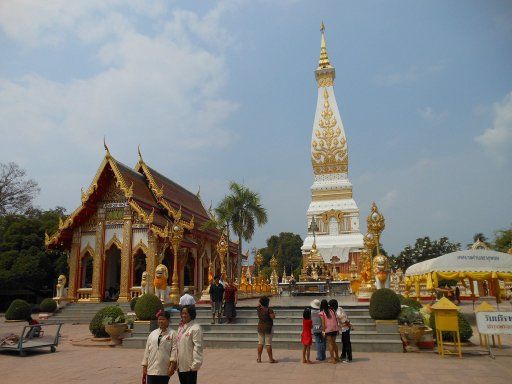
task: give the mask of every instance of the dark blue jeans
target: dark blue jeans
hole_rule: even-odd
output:
[[[323,337],[321,333],[314,333],[314,337],[316,348],[317,357],[316,359],[320,361],[322,361],[326,359],[326,341],[324,337]]]
[[[344,360],[352,361],[352,348],[350,338],[350,330],[346,330],[348,331],[341,332],[342,340],[342,350],[341,359]]]

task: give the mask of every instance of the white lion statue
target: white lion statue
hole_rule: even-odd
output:
[[[67,288],[65,288],[67,281],[67,279],[65,275],[61,274],[58,278],[56,288],[56,298],[58,299],[62,299],[67,297]]]
[[[167,284],[168,276],[168,270],[166,266],[162,264],[160,264],[156,267],[154,281],[155,295],[160,298],[161,301],[164,302],[168,301],[169,292],[169,288]]]
[[[141,295],[149,293],[150,284],[149,283],[147,280],[148,279],[148,275],[147,271],[143,271],[145,272],[142,272],[141,281]]]
[[[379,254],[373,259],[373,270],[375,278],[375,285],[377,289],[386,288],[390,288],[390,267],[389,260],[385,255]]]

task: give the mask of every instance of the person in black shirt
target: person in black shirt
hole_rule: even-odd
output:
[[[212,324],[215,324],[215,318],[217,314],[217,316],[219,325],[221,323],[222,303],[224,296],[224,286],[220,282],[220,276],[215,274],[214,280],[210,287],[210,296],[212,312]]]

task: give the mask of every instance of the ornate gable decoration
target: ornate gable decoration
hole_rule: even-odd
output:
[[[315,130],[314,134],[316,138],[312,142],[312,163],[315,174],[338,173],[348,173],[348,154],[346,141],[330,106],[329,100],[329,95],[326,89],[324,89],[324,107],[318,124],[319,128]]]
[[[341,223],[343,219],[343,215],[344,215],[342,211],[338,210],[330,209],[332,210],[327,211],[322,214],[321,218],[325,225],[328,225],[330,218],[334,217],[337,221],[339,223]]]

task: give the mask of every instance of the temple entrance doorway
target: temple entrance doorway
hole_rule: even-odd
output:
[[[81,262],[81,275],[80,288],[91,288],[92,286],[93,270],[93,258],[88,251],[83,256]]]
[[[133,263],[133,275],[132,279],[133,283],[133,286],[141,286],[142,274],[145,270],[146,272],[146,256],[142,250],[143,249],[139,249],[134,256]]]
[[[184,267],[184,280],[183,282],[184,286],[194,286],[195,284],[194,278],[195,274],[195,258],[189,252],[186,263]]]
[[[116,245],[112,245],[105,253],[104,296],[104,301],[116,301],[119,295],[120,283],[121,257],[121,251]]]

